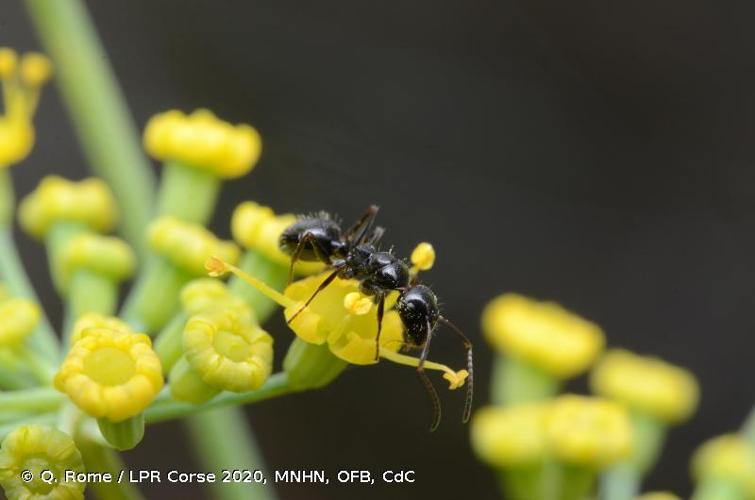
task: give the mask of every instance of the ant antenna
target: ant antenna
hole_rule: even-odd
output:
[[[436,430],[440,423],[441,419],[441,405],[439,397],[436,390],[427,376],[424,371],[424,367],[429,351],[429,346],[432,336],[433,330],[428,320],[427,327],[428,334],[419,359],[419,363],[417,367],[417,372],[421,381],[425,386],[431,401],[433,413],[433,417],[429,431],[432,432]]]
[[[453,330],[461,338],[465,348],[467,349],[467,365],[468,377],[466,382],[467,386],[463,416],[463,422],[466,423],[470,420],[473,398],[473,347],[471,342],[461,330],[451,322],[442,316],[439,316],[439,320]]]

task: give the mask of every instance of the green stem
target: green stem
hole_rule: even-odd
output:
[[[242,393],[236,393],[224,392],[211,400],[201,405],[179,402],[172,399],[167,388],[162,391],[151,405],[144,411],[147,424],[180,418],[210,409],[258,402],[295,392],[289,385],[286,373],[273,374],[259,389]]]
[[[46,235],[45,240],[51,276],[53,283],[58,291],[62,291],[66,288],[63,285],[63,275],[61,266],[60,257],[68,243],[75,237],[87,231],[86,225],[62,221],[53,224]]]
[[[690,500],[749,500],[749,496],[737,482],[720,477],[710,477],[702,480],[697,486]]]
[[[544,500],[541,482],[542,474],[542,464],[532,464],[513,467],[509,467],[497,473],[500,487],[506,499],[513,500]]]
[[[178,312],[173,318],[162,330],[155,339],[154,344],[154,348],[162,364],[163,372],[167,374],[181,357],[183,353],[182,336],[184,326],[187,320],[186,314],[182,312]]]
[[[219,179],[207,170],[189,166],[177,161],[164,164],[157,200],[157,214],[175,216],[187,222],[205,225],[211,217],[214,210],[221,183]]]
[[[199,462],[204,470],[215,472],[221,478],[221,470],[263,470],[264,460],[258,450],[255,437],[250,429],[243,411],[239,408],[218,408],[195,414],[185,421],[192,440],[195,453]],[[218,483],[211,484],[214,497],[220,500],[271,500],[275,497],[271,483],[267,485],[251,485],[243,483]]]
[[[77,439],[77,447],[81,453],[87,471],[106,472],[110,473],[116,480],[112,481],[100,481],[90,482],[89,486],[99,500],[140,500],[144,498],[137,488],[127,479],[120,482],[117,481],[120,471],[127,469],[117,452],[87,439]]]
[[[266,257],[253,250],[248,250],[244,255],[238,267],[245,272],[250,274],[277,290],[284,289],[288,279],[288,271],[287,267],[271,261]],[[229,282],[229,290],[235,295],[246,301],[255,312],[260,324],[264,322],[279,306],[273,301],[234,275]]]
[[[179,297],[181,288],[190,280],[191,276],[175,267],[160,257],[152,255],[147,261],[143,272],[141,273],[123,307],[122,316],[138,331],[146,330],[150,334],[155,333],[168,323],[175,313],[179,310],[180,302]]]
[[[50,387],[44,387],[42,388],[34,388],[0,393],[0,407],[3,411],[33,412],[39,413],[53,411],[57,410],[61,404],[66,399],[65,395]]]
[[[74,274],[71,281],[66,312],[66,318],[64,326],[64,345],[69,345],[74,323],[83,315],[87,313],[96,313],[109,316],[113,314],[117,306],[118,296],[118,286],[111,279],[85,269],[81,269]]]
[[[327,385],[340,375],[349,364],[334,355],[327,344],[317,345],[308,343],[296,337],[292,342],[283,361],[283,368],[288,375],[291,386],[299,390],[320,388]]]
[[[12,295],[31,300],[39,304],[39,300],[30,283],[16,249],[10,228],[0,228],[0,276],[7,286]],[[43,315],[39,323],[29,338],[29,345],[50,363],[56,363],[60,344],[47,318]]]
[[[144,230],[150,219],[154,202],[154,175],[141,149],[135,127],[92,22],[81,0],[52,1],[48,0],[26,0],[27,9],[47,51],[53,58],[59,85],[91,168],[108,182],[116,197],[123,217],[123,234],[143,255]]]
[[[595,480],[596,475],[595,471],[582,466],[567,464],[560,464],[559,477],[560,475],[560,484],[558,500],[585,500],[591,498],[591,493]]]
[[[32,374],[38,383],[42,385],[51,385],[56,369],[53,365],[49,364],[45,359],[41,359],[39,354],[25,346],[24,347],[16,351],[16,353],[22,362],[25,369]]]
[[[601,481],[602,498],[609,500],[632,500],[640,493],[643,477],[656,463],[665,440],[666,426],[655,418],[641,413],[631,412],[630,416],[634,433],[634,448],[631,457],[627,460],[613,466],[602,474]]]
[[[491,389],[491,397],[493,405],[511,405],[548,399],[554,396],[558,391],[561,385],[561,381],[524,361],[516,358],[497,356],[494,361]]]

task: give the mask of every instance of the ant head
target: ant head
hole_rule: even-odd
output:
[[[423,345],[429,335],[430,331],[434,329],[440,316],[437,298],[430,288],[425,285],[418,284],[410,287],[401,294],[399,298],[396,306],[405,328],[405,332],[406,340],[415,345]]]

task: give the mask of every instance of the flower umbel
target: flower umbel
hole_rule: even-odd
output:
[[[72,438],[66,434],[54,428],[40,425],[25,425],[17,428],[5,437],[0,448],[0,483],[9,499],[27,499],[31,500],[54,499],[76,500],[84,498],[83,493],[86,483],[66,480],[65,471],[72,471],[76,473],[84,472],[83,460]],[[42,471],[50,471],[57,481],[44,481],[41,477]],[[30,480],[26,481],[25,470],[31,473]]]
[[[546,418],[551,407],[549,403],[520,404],[509,408],[497,407],[486,407],[477,411],[472,421],[471,432],[472,445],[477,455],[486,462],[498,468],[539,463],[546,457],[548,446],[545,431]]]
[[[84,330],[69,352],[54,379],[54,385],[60,391],[66,393],[73,402],[84,412],[96,418],[104,418],[113,422],[118,422],[141,413],[159,392],[163,385],[163,379],[160,361],[152,349],[150,340],[146,335],[105,328],[95,328]]]
[[[31,151],[34,141],[35,134],[32,119],[36,109],[41,87],[48,81],[52,72],[51,63],[47,57],[38,53],[27,53],[19,61],[16,53],[13,49],[2,47],[0,51],[0,82],[2,82],[5,114],[0,117],[0,168],[7,167],[17,163],[24,159]]]
[[[604,334],[597,325],[566,310],[557,304],[548,302],[540,302],[515,294],[505,294],[491,301],[483,311],[482,325],[485,336],[493,346],[509,356],[519,358],[558,378],[569,378],[578,375],[589,367],[604,347]]]

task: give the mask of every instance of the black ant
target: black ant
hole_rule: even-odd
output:
[[[379,343],[386,297],[391,291],[399,291],[399,297],[395,306],[405,328],[404,335],[407,346],[421,349],[417,371],[430,396],[433,407],[433,419],[430,431],[435,430],[440,422],[440,400],[434,387],[424,372],[424,364],[427,358],[431,339],[438,322],[448,325],[462,340],[467,351],[467,368],[468,372],[467,389],[463,418],[465,424],[470,418],[473,394],[473,363],[471,342],[458,328],[440,314],[437,297],[428,286],[418,283],[412,278],[408,264],[389,252],[378,251],[377,246],[385,229],[373,226],[379,208],[373,205],[369,207],[363,216],[351,227],[343,233],[338,222],[325,213],[301,217],[281,234],[279,245],[282,251],[291,256],[290,282],[293,276],[293,266],[298,261],[321,261],[333,269],[299,310],[288,319],[289,324],[311,303],[313,299],[337,277],[358,280],[363,294],[373,297],[377,307],[376,361],[379,357]]]

